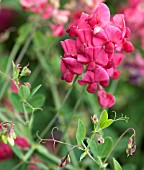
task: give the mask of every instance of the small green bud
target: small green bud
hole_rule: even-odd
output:
[[[13,147],[14,145],[14,139],[12,137],[8,136],[7,139],[7,140],[9,144],[9,145]]]
[[[2,134],[1,139],[3,143],[7,144],[7,140],[6,136]]]

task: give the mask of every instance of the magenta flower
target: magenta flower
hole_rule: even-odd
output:
[[[115,79],[119,78],[121,72],[117,68],[120,64],[124,58],[123,52],[133,52],[134,48],[131,42],[126,40],[130,34],[130,30],[126,26],[123,14],[119,14],[115,15],[111,20],[110,16],[110,12],[108,8],[105,4],[101,3],[93,13],[89,15],[85,13],[82,14],[78,22],[73,23],[68,29],[67,31],[70,37],[76,39],[68,39],[61,42],[62,47],[64,51],[64,56],[61,60],[62,79],[68,82],[72,82],[75,75],[80,75],[84,74],[82,79],[77,81],[81,85],[87,85],[87,91],[90,93],[96,93],[98,97],[99,104],[103,107],[110,107],[115,103],[114,96],[110,95],[104,91],[104,87],[109,85],[110,78]]]
[[[108,108],[113,106],[115,102],[114,96],[108,93],[107,93],[103,90],[99,90],[97,94],[98,96],[98,100],[101,106],[101,107],[106,108],[107,107]]]
[[[25,149],[30,147],[30,145],[26,138],[22,137],[17,137],[15,140],[16,146],[17,144],[20,148]]]
[[[12,158],[13,156],[13,152],[9,145],[5,144],[4,143],[0,141],[0,161],[1,161]]]

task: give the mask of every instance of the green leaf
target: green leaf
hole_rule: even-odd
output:
[[[108,137],[107,136],[104,140],[104,143],[103,144],[99,144],[98,147],[98,153],[99,157],[104,158],[107,156],[111,149],[113,145],[113,143],[112,138]]]
[[[8,170],[12,169],[19,163],[18,160],[14,159],[7,159],[9,160],[5,160],[1,161],[0,165],[0,169],[2,170],[5,169],[3,170]],[[20,168],[18,169],[20,170]]]
[[[19,74],[19,72],[15,65],[13,61],[12,60],[13,72],[12,77],[14,80],[18,78]]]
[[[23,85],[21,85],[18,91],[18,93],[21,98],[21,99],[25,100],[29,99],[30,95],[30,90],[27,86]]]
[[[34,107],[42,107],[45,101],[45,96],[42,94],[38,94],[34,96],[33,97],[33,98],[29,100],[29,103]]]
[[[22,104],[21,104],[19,95],[15,93],[11,93],[10,92],[9,99],[13,106],[18,112],[22,113],[23,111]]]
[[[96,143],[97,142],[92,141],[94,140],[89,140],[88,143],[90,147],[90,149],[96,159],[98,156],[98,147]]]
[[[41,84],[39,85],[35,88],[32,90],[31,97],[39,90],[42,85]]]
[[[104,122],[108,120],[108,114],[106,110],[105,110],[101,113],[100,117],[99,124],[100,129],[103,123]]]
[[[109,127],[113,122],[113,120],[111,119],[109,119],[101,123],[100,128],[103,129]]]
[[[78,126],[76,134],[76,135],[77,142],[80,146],[85,138],[86,132],[86,130],[85,126],[83,122],[83,121],[79,119],[78,124]]]
[[[119,161],[116,161],[113,157],[114,170],[122,170],[122,168],[118,162]]]
[[[80,163],[81,161],[81,160],[85,158],[87,154],[86,152],[85,152],[81,154],[80,159]]]

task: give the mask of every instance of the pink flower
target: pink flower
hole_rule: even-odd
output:
[[[79,20],[69,27],[67,31],[70,37],[75,37],[75,39],[68,39],[62,42],[61,43],[62,47],[64,51],[64,56],[61,60],[62,80],[66,80],[68,82],[72,82],[75,75],[80,75],[83,73],[84,75],[82,79],[77,81],[81,85],[87,84],[87,91],[91,93],[96,93],[98,97],[99,104],[103,107],[111,107],[114,103],[114,97],[110,94],[106,93],[103,89],[103,87],[108,86],[110,78],[117,79],[120,75],[120,70],[117,69],[124,57],[123,51],[128,52],[133,52],[134,48],[131,42],[126,40],[130,34],[130,30],[126,26],[123,14],[119,14],[115,15],[111,20],[110,17],[110,12],[108,8],[105,4],[101,3],[92,14],[89,15],[85,13],[82,14]]]
[[[113,106],[115,102],[114,96],[108,93],[107,93],[103,90],[99,90],[97,94],[98,96],[98,100],[101,106],[101,107],[105,108],[109,108]]]
[[[1,161],[12,158],[13,156],[13,152],[9,145],[5,144],[4,143],[0,141],[0,161]]]
[[[58,24],[56,25],[49,23],[48,26],[50,27],[52,31],[52,35],[56,37],[57,36],[63,36],[65,34],[65,30],[63,26],[63,25]]]

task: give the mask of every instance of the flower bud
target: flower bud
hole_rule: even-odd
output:
[[[7,144],[7,139],[5,135],[3,134],[2,133],[1,139],[3,143]]]
[[[99,144],[104,143],[104,139],[101,135],[101,137],[99,137],[97,141]]]
[[[30,69],[26,66],[24,67],[23,68],[20,75],[21,77],[24,76],[30,75],[31,73]]]
[[[68,165],[69,163],[70,165],[71,159],[70,161],[70,156],[68,155],[66,160]]]
[[[66,166],[66,161],[62,162],[60,162],[58,166],[58,167],[62,167],[62,168]]]
[[[126,151],[127,156],[132,155],[136,150],[136,145],[134,141],[134,137],[133,136],[131,137],[130,138],[128,142],[128,145]]]
[[[11,136],[7,136],[7,140],[10,146],[14,146],[14,140]]]
[[[24,86],[28,86],[26,87],[31,88],[31,84],[28,82],[23,83],[26,85]]]
[[[98,123],[98,119],[96,115],[93,115],[91,118],[93,123]]]

